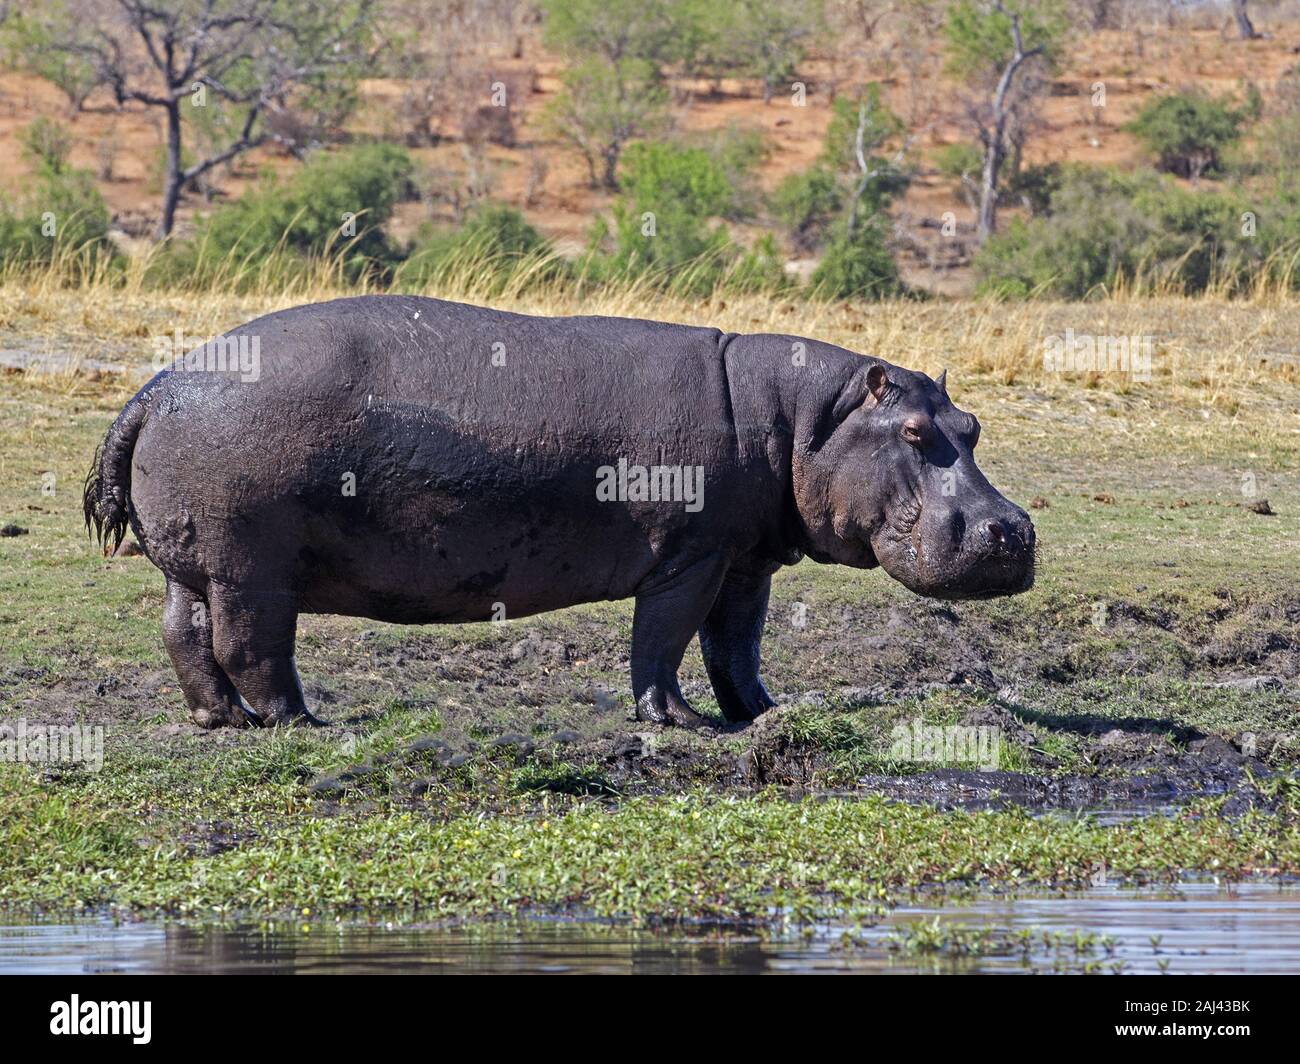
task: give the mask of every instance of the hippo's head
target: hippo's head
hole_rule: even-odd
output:
[[[856,372],[838,395],[817,414],[804,439],[797,441],[793,464],[794,493],[807,555],[815,559],[862,567],[881,565],[888,574],[919,594],[946,600],[1016,594],[1033,586],[1036,533],[1027,514],[997,491],[977,467],[973,454],[981,429],[975,417],[955,407],[947,397],[944,374],[935,382],[923,374],[872,361]]]

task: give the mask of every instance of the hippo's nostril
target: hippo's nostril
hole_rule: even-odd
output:
[[[988,522],[986,526],[986,531],[989,538],[992,543],[998,546],[1006,545],[1008,537],[1008,530],[1002,521],[995,519]]]

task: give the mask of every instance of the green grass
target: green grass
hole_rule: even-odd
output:
[[[1232,822],[1215,818],[1212,803],[1175,818],[1151,818],[1140,831],[1077,819],[1035,818],[1024,813],[939,813],[873,798],[791,802],[780,797],[734,798],[699,793],[653,799],[631,798],[614,807],[569,799],[527,815],[459,816],[438,823],[410,811],[314,818],[287,783],[263,780],[258,802],[228,790],[189,810],[193,792],[171,810],[230,822],[242,839],[218,851],[188,846],[173,822],[152,820],[146,799],[127,817],[104,805],[95,785],[80,793],[57,795],[9,771],[0,829],[0,902],[64,908],[118,906],[194,917],[249,913],[464,917],[506,912],[573,910],[598,916],[632,915],[649,922],[702,918],[777,923],[872,919],[904,891],[936,882],[954,889],[1040,884],[1078,886],[1103,854],[1111,874],[1144,882],[1168,878],[1174,869],[1237,875],[1300,872],[1300,830],[1293,819],[1251,815]]]

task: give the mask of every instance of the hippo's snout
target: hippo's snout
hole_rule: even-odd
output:
[[[1028,514],[994,491],[974,506],[969,500],[941,499],[922,506],[919,518],[909,535],[880,537],[875,544],[877,557],[888,572],[918,594],[952,600],[996,597],[1020,593],[1033,586],[1037,535]]]
[[[964,515],[957,520],[965,531],[949,557],[942,544],[934,544],[932,559],[943,572],[935,572],[937,589],[929,593],[949,598],[980,598],[1014,594],[1030,589],[1034,579],[1036,536],[1033,524],[1026,512],[1002,499],[1004,505],[976,516]]]

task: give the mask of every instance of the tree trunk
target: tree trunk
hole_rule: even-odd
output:
[[[1020,177],[1023,166],[1024,132],[1021,128],[1016,127],[1008,135],[1010,150],[1007,160],[1009,178],[1013,183]]]
[[[1001,130],[989,139],[985,152],[980,189],[977,231],[978,239],[982,242],[994,232],[996,223],[996,208],[998,196],[997,177],[1001,166],[1003,153]]]
[[[579,148],[588,172],[588,187],[594,190],[599,188],[599,183],[595,158],[595,154],[584,145],[580,145]]]
[[[620,150],[619,145],[609,145],[603,152],[604,167],[602,178],[602,184],[605,189],[611,191],[617,191],[618,187],[617,174],[617,166]]]
[[[1236,22],[1240,39],[1245,40],[1255,39],[1260,36],[1253,26],[1247,11],[1247,0],[1233,0],[1233,12]]]
[[[1018,15],[1011,15],[1010,24],[1014,53],[1002,72],[992,100],[990,126],[983,135],[985,153],[981,184],[977,236],[981,243],[995,231],[999,172],[1006,153],[1008,112],[1007,97],[1017,72],[1023,64],[1043,51],[1041,44],[1026,53],[1023,46]]]
[[[161,240],[170,235],[173,229],[182,186],[181,157],[181,121],[179,101],[173,100],[166,109],[167,135],[162,213],[155,234],[155,240]]]

